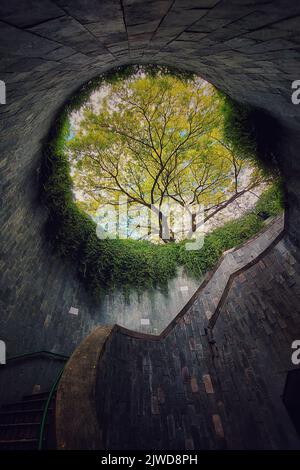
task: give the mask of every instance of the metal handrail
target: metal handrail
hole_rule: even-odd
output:
[[[48,356],[61,360],[67,361],[70,357],[62,354],[44,350],[40,350],[42,351],[37,351],[18,355],[9,357],[7,358],[7,362],[24,359],[37,356]]]
[[[63,366],[55,380],[51,388],[46,402],[43,410],[43,414],[41,419],[38,438],[38,450],[42,450],[43,446],[45,427],[50,404],[53,396],[56,391],[59,382],[64,370],[65,366]],[[49,356],[55,359],[67,361],[70,357],[59,353],[52,352],[52,351],[41,350],[39,351],[31,352],[9,357],[6,362],[8,362],[41,356]]]
[[[58,384],[62,376],[65,366],[59,371],[59,373],[54,382],[49,393],[47,400],[44,407],[43,412],[42,418],[40,424],[39,434],[38,441],[38,450],[43,450],[43,445],[44,437],[46,422],[50,404],[55,392],[56,392]]]

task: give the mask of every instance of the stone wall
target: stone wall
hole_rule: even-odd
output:
[[[106,294],[101,307],[101,312],[97,317],[97,321],[92,325],[99,324],[117,324],[132,330],[152,334],[160,334],[181,310],[196,291],[201,283],[201,279],[196,279],[188,276],[181,267],[177,272],[177,276],[170,280],[166,290],[156,289],[146,290],[140,293],[134,290],[129,293],[128,297],[121,292],[111,292]]]
[[[167,290],[153,289],[140,292],[133,290],[128,293],[109,291],[96,302],[89,295],[74,277],[71,285],[78,290],[78,296],[74,295],[70,298],[62,294],[66,288],[66,280],[60,287],[58,275],[60,271],[54,269],[48,278],[46,288],[56,287],[54,297],[47,301],[43,301],[38,311],[35,303],[38,291],[42,287],[38,277],[38,268],[35,272],[36,280],[32,280],[32,289],[31,296],[27,301],[27,309],[21,306],[17,309],[5,310],[9,314],[0,317],[0,326],[1,338],[6,344],[8,357],[19,354],[45,350],[63,354],[71,354],[75,348],[97,325],[112,324],[116,323],[126,328],[148,333],[159,334],[175,317],[200,285],[200,280],[193,279],[180,270],[177,276],[169,281]],[[10,297],[9,289],[6,289],[6,302]],[[52,306],[51,302],[56,302],[56,307]],[[147,320],[149,324],[142,322],[142,320]],[[72,308],[74,313],[69,313]]]
[[[281,166],[285,175],[288,197],[287,226],[288,234],[296,243],[300,241],[299,212],[299,112],[300,108],[291,103],[291,82],[299,78],[299,26],[300,4],[292,0],[277,0],[270,2],[258,0],[154,0],[134,1],[122,0],[11,0],[0,4],[0,79],[6,81],[7,105],[0,105],[1,123],[1,221],[0,298],[1,318],[0,338],[6,340],[9,354],[15,354],[35,350],[40,348],[69,353],[90,330],[90,319],[94,318],[99,308],[79,283],[73,266],[56,255],[45,240],[44,229],[48,211],[39,202],[39,169],[42,155],[41,151],[55,116],[68,97],[86,81],[115,66],[130,63],[143,63],[152,62],[182,67],[196,72],[240,101],[262,107],[280,121],[283,127],[282,137],[277,135]],[[80,305],[82,316],[70,318],[67,313],[71,305]]]
[[[291,343],[300,336],[299,287],[300,265],[292,254],[294,249],[284,241],[280,241],[253,265],[239,272],[232,281],[225,300],[221,305],[211,333],[207,334],[208,327],[205,294],[213,298],[215,292],[207,285],[189,309],[159,341],[149,337],[137,337],[132,333],[120,330],[110,335],[98,367],[97,392],[98,420],[103,438],[103,446],[107,449],[198,449],[300,449],[300,442],[281,399],[288,369],[294,368],[291,362]],[[213,285],[218,284],[218,270],[211,280]]]

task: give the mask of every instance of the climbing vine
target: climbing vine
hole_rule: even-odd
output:
[[[68,101],[53,125],[45,148],[41,171],[41,198],[48,210],[48,220],[45,228],[47,237],[61,255],[73,260],[80,278],[97,297],[105,290],[117,287],[142,289],[156,287],[165,288],[169,279],[175,276],[178,266],[183,266],[190,275],[200,277],[217,262],[223,251],[240,244],[251,237],[263,227],[263,220],[259,214],[263,212],[271,216],[278,214],[282,209],[282,191],[279,183],[275,184],[262,195],[255,208],[238,220],[232,221],[206,235],[203,248],[198,251],[186,251],[184,242],[161,245],[149,242],[129,239],[112,239],[100,240],[96,234],[96,224],[75,202],[72,190],[72,181],[65,145],[69,132],[69,115],[71,111],[78,109],[86,102],[92,92],[104,82],[121,80],[135,73],[138,66],[131,66],[116,69],[87,83]],[[243,119],[238,120],[238,115],[244,116],[241,110],[232,117],[227,104],[228,121],[243,126]],[[165,73],[173,73],[185,80],[191,74],[181,71],[164,68]],[[250,134],[248,134],[246,145],[250,155],[254,148]],[[149,65],[148,71],[153,74],[157,73],[158,67]]]

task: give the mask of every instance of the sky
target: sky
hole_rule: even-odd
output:
[[[205,233],[209,232],[215,228],[221,226],[226,222],[230,220],[237,219],[253,207],[261,194],[266,188],[266,184],[260,184],[253,192],[249,192],[239,198],[234,202],[214,216],[213,218],[206,222],[204,229]],[[109,93],[111,85],[105,84],[93,92],[92,92],[85,106],[91,106],[95,112],[99,112],[102,103]],[[80,110],[74,111],[70,114],[70,133],[68,139],[69,140],[75,136],[79,128],[81,120],[82,120],[85,107],[84,105]],[[245,184],[250,180],[251,174],[251,169],[245,167],[245,170],[241,172],[241,183]],[[80,200],[84,200],[84,194],[77,190],[74,190],[75,199]],[[134,79],[144,75],[141,71],[132,79]],[[203,83],[203,86],[207,85],[207,82],[200,78],[196,78]],[[71,175],[73,174],[72,165],[71,167]],[[134,238],[134,230],[132,234]]]

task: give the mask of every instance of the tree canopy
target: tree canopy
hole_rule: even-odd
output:
[[[158,236],[163,240],[162,223],[164,216],[162,208],[166,200],[174,201],[180,206],[191,207],[196,204],[204,205],[205,222],[242,195],[254,188],[265,178],[258,169],[242,158],[224,137],[223,126],[222,99],[214,88],[199,78],[183,80],[169,74],[151,75],[141,72],[132,77],[108,86],[97,109],[91,105],[86,106],[76,134],[68,143],[75,191],[78,197],[78,203],[88,214],[95,215],[100,204],[118,205],[120,196],[126,196],[128,205],[145,207],[156,211]],[[171,239],[177,239],[176,233],[170,228]],[[197,220],[193,228],[197,229]],[[248,170],[248,177],[243,176]]]

